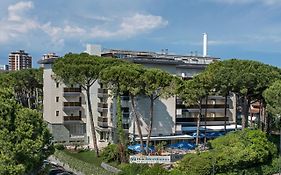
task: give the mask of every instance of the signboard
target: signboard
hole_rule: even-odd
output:
[[[162,164],[170,164],[171,162],[171,157],[169,156],[143,156],[139,155],[141,156],[130,156],[129,163],[147,164],[153,164],[157,163]]]

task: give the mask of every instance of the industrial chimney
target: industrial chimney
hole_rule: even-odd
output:
[[[206,57],[208,54],[208,37],[207,33],[203,33],[203,57]]]

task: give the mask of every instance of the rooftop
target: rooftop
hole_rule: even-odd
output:
[[[103,57],[110,57],[122,59],[130,61],[136,63],[160,64],[165,64],[187,67],[185,66],[200,67],[204,67],[212,62],[217,61],[221,58],[213,57],[207,57],[192,55],[178,55],[165,53],[161,53],[142,51],[119,50],[113,49],[107,49],[109,50],[104,50],[101,55]],[[56,58],[50,58],[52,59],[38,61],[38,64],[52,64]]]

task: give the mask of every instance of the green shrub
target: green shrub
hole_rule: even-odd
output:
[[[213,153],[216,160],[216,167],[219,172],[224,172],[232,170],[241,169],[247,169],[252,167],[256,167],[262,164],[266,164],[267,162],[271,161],[276,154],[277,150],[276,146],[272,143],[267,140],[266,134],[259,130],[252,130],[247,129],[240,131],[232,132],[223,137],[220,137],[214,140],[210,141],[211,151]]]
[[[228,175],[253,174],[269,174],[275,171],[275,164],[278,164],[276,160],[272,160],[276,155],[277,151],[276,146],[267,139],[266,134],[259,130],[250,130],[246,129],[242,131],[231,132],[225,136],[221,137],[214,140],[210,141],[210,151],[197,154],[188,154],[179,162],[177,167],[171,172],[180,170],[182,174],[195,175],[205,175],[212,174],[215,170],[215,174]],[[271,160],[272,164],[270,164]]]
[[[281,164],[281,158],[275,158],[267,165],[261,165],[260,167],[256,167],[245,170],[245,174],[248,175],[256,174],[259,175],[259,174],[266,175],[271,175],[277,173],[278,173],[279,169],[279,167]]]
[[[54,145],[55,149],[60,150],[64,150],[65,149],[64,145],[60,144],[56,144]]]
[[[174,169],[168,173],[170,174],[168,175],[189,175],[187,173],[182,171],[178,169]]]
[[[141,175],[141,173],[145,172],[149,167],[148,165],[144,164],[122,164],[118,166],[120,167],[119,168],[123,171],[118,174],[120,175]]]
[[[111,144],[109,145],[103,149],[100,155],[103,160],[103,161],[108,162],[112,162],[116,161],[120,162],[120,155],[119,151],[118,146],[117,144]]]
[[[150,167],[143,172],[140,173],[140,175],[169,175],[169,172],[163,168],[159,165],[155,165],[151,167]]]
[[[177,173],[173,172],[174,171],[183,173],[181,174],[196,175],[206,175],[211,174],[213,160],[212,157],[212,153],[210,152],[201,152],[203,153],[195,154],[191,153],[184,156],[184,157],[176,166],[174,170],[171,171],[175,174]]]

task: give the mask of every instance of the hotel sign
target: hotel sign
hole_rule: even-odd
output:
[[[170,164],[171,162],[171,157],[169,156],[130,156],[129,163],[147,164],[157,164],[155,163],[164,164]]]

